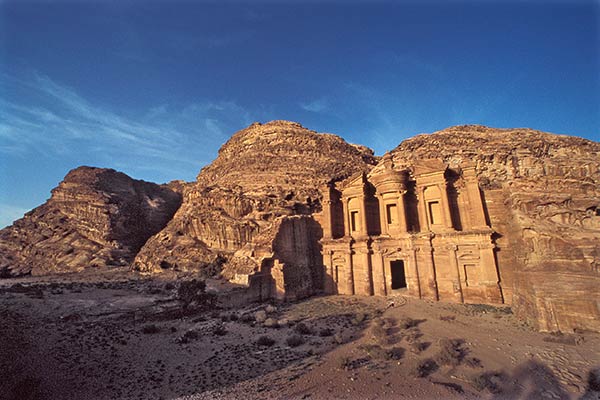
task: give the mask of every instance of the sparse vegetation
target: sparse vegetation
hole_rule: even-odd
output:
[[[349,356],[345,355],[339,358],[337,364],[338,364],[338,368],[344,370],[348,370],[351,364],[352,360]]]
[[[410,371],[411,375],[418,378],[423,378],[428,376],[436,370],[438,369],[438,365],[434,360],[430,359],[425,359],[419,361]]]
[[[202,280],[191,279],[193,280],[180,282],[177,292],[177,299],[181,302],[183,310],[187,310],[192,303],[195,303],[200,306],[213,306],[215,298],[213,294],[206,292],[206,282]]]
[[[262,346],[269,347],[275,344],[276,342],[275,340],[268,336],[264,335],[262,336],[261,336],[257,339],[256,343],[258,346]]]
[[[333,335],[334,333],[333,329],[329,328],[322,328],[319,332],[319,336],[324,337],[328,337]]]
[[[487,390],[493,394],[497,394],[501,392],[502,385],[506,378],[505,374],[500,372],[483,372],[485,373],[478,374],[472,377],[471,384],[476,390],[481,391]]]
[[[227,334],[227,329],[222,325],[218,325],[214,327],[212,331],[213,335],[219,336],[223,336]]]
[[[303,335],[310,335],[312,334],[312,330],[303,322],[299,322],[299,323],[295,325],[294,329],[298,334]]]
[[[290,336],[286,339],[286,341],[287,345],[291,347],[297,347],[305,343],[305,341],[303,337],[299,335],[295,334]]]
[[[156,333],[160,332],[160,328],[154,324],[149,324],[142,327],[142,333],[147,334],[156,334]]]
[[[415,327],[419,324],[419,321],[408,317],[406,317],[401,319],[398,323],[398,327],[401,329],[407,329]]]
[[[460,365],[467,351],[463,348],[464,340],[460,339],[448,339],[444,338],[439,341],[440,349],[438,353],[435,358],[435,360],[438,364],[443,365],[455,366]]]

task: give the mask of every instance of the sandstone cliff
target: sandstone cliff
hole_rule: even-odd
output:
[[[128,265],[149,237],[162,229],[171,218],[181,203],[181,196],[168,188],[151,183],[132,179],[126,175],[110,169],[80,167],[69,172],[59,186],[52,190],[52,196],[47,202],[31,211],[12,225],[0,231],[0,277],[6,277],[30,274],[38,275],[52,273],[74,272],[89,268]]]
[[[569,330],[575,327],[600,330],[600,272],[600,143],[574,137],[556,135],[528,129],[496,129],[479,126],[457,126],[428,135],[419,135],[403,142],[391,152],[396,165],[415,166],[423,159],[438,158],[453,166],[467,162],[475,164],[491,226],[496,231],[497,261],[505,302],[513,303],[518,313],[534,325],[546,330]]]
[[[185,187],[182,206],[165,229],[150,239],[136,258],[134,268],[144,271],[158,271],[162,269],[199,270],[223,256],[226,260],[223,276],[236,280],[236,275],[245,276],[259,270],[263,259],[277,256],[273,244],[281,226],[301,226],[302,232],[310,232],[310,240],[316,242],[320,237],[312,219],[283,224],[282,218],[298,215],[309,215],[321,209],[319,186],[330,181],[341,180],[356,172],[369,170],[376,162],[373,152],[366,147],[349,144],[338,136],[311,131],[297,123],[284,121],[273,121],[265,124],[256,123],[234,134],[220,150],[217,159],[198,174],[197,181]],[[302,243],[299,237],[296,245],[306,249],[308,253],[314,254],[314,244]]]

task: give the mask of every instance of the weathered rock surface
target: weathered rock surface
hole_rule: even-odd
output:
[[[310,243],[299,236],[296,243],[296,254],[305,250],[313,258],[319,235],[313,218],[284,222],[284,218],[300,215],[308,216],[321,209],[319,186],[330,181],[340,180],[360,171],[368,171],[377,161],[371,150],[365,147],[349,144],[338,136],[311,131],[297,123],[285,121],[273,121],[265,124],[256,123],[238,132],[220,149],[217,159],[198,174],[197,181],[186,186],[183,193],[183,204],[167,227],[148,241],[136,258],[134,267],[142,271],[158,271],[162,269],[199,270],[223,256],[228,260],[222,273],[226,278],[243,281],[250,274],[259,270],[265,258],[277,258],[278,249],[282,249],[282,257],[287,259],[294,251],[276,241],[282,227],[291,234],[299,229],[304,233],[310,230]],[[291,264],[286,270],[293,271]]]
[[[69,172],[59,186],[52,190],[52,196],[46,203],[34,209],[12,225],[0,231],[0,276],[7,277],[29,274],[37,275],[80,271],[87,268],[128,265],[149,237],[161,230],[171,218],[181,203],[181,196],[167,187],[133,179],[122,173],[109,169],[80,167]]]
[[[403,142],[391,152],[396,165],[415,166],[423,159],[438,158],[452,166],[474,161],[492,228],[496,231],[497,261],[505,302],[512,303],[519,314],[543,330],[570,330],[576,328],[600,330],[600,196],[600,143],[575,137],[556,135],[528,129],[496,129],[479,126],[457,126],[428,135],[419,135]]]

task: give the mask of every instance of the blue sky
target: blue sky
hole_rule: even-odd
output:
[[[316,131],[336,133],[351,142],[367,145],[381,155],[414,134],[439,130],[452,125],[475,123],[498,127],[528,127],[600,140],[600,3],[593,1],[455,1],[435,2],[381,1],[319,2],[313,1],[179,2],[105,1],[37,2],[0,0],[0,228],[49,198],[50,192],[69,170],[83,164],[114,168],[137,178],[161,183],[175,179],[193,180],[201,167],[214,159],[218,149],[232,133],[253,122],[280,119],[295,120]]]

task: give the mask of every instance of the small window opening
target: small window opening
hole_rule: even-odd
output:
[[[430,222],[431,225],[440,224],[441,222],[441,214],[440,205],[438,201],[432,201],[428,203]]]
[[[355,232],[356,230],[357,232],[358,222],[358,211],[351,211],[350,215],[351,223],[351,231]]]
[[[387,204],[386,207],[387,225],[392,225],[397,223],[397,208],[395,204]]]

